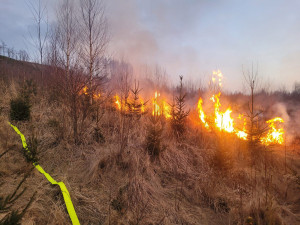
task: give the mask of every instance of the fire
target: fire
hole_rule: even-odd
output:
[[[234,131],[233,122],[233,120],[230,115],[232,111],[229,107],[224,113],[222,112],[220,112],[220,107],[221,105],[219,99],[219,98],[221,94],[220,91],[218,95],[213,95],[211,98],[211,99],[215,104],[214,103],[215,124],[217,128],[219,128],[220,131],[225,131],[231,133]]]
[[[154,95],[154,97],[152,101],[153,105],[152,115],[155,116],[160,116],[162,115],[167,119],[171,117],[170,111],[170,107],[166,101],[164,100],[159,100],[160,94],[160,93],[156,91]]]
[[[246,118],[244,118],[244,121],[242,130],[238,130],[236,133],[236,134],[240,139],[247,140],[247,137],[248,135],[246,131],[246,127],[247,123],[246,122]],[[238,119],[242,119],[243,117],[243,116],[241,113],[238,117]]]
[[[247,140],[247,138],[248,134],[244,131],[237,131],[236,134],[240,139]]]
[[[265,122],[269,124],[269,128],[268,132],[265,137],[262,138],[261,141],[264,145],[277,144],[283,144],[284,140],[283,135],[284,135],[284,131],[282,127],[277,128],[276,124],[277,125],[284,122],[283,118],[277,117]]]
[[[145,105],[146,105],[143,99],[140,99],[139,102],[135,102],[135,106],[133,103],[130,98],[126,100],[122,99],[122,96],[121,98],[117,95],[114,96],[115,101],[114,102],[116,109],[118,109],[120,111],[128,113],[144,113],[145,111]]]
[[[219,70],[215,71],[213,71],[212,80],[213,83],[218,83],[218,86],[221,87],[222,87],[222,81],[223,75],[221,71]]]
[[[153,106],[152,115],[155,116],[160,116],[161,114],[161,109],[159,104],[158,103],[158,98],[160,95],[156,90],[155,95],[155,97],[153,99]]]
[[[214,124],[209,125],[206,119],[207,117],[204,112],[202,106],[202,99],[200,98],[198,102],[198,108],[199,118],[204,125],[208,130],[212,126],[217,127],[220,131],[224,131],[230,133],[234,133],[239,139],[247,140],[248,136],[246,126],[247,125],[246,120],[241,113],[238,117],[239,120],[243,119],[243,126],[242,131],[234,127],[234,120],[231,116],[232,111],[230,107],[224,112],[220,112],[220,97],[221,93],[216,94],[218,95],[213,95],[210,99],[214,104],[214,115],[212,116],[214,119]],[[276,116],[276,118],[266,121],[267,124],[269,124],[269,130],[266,136],[261,138],[261,143],[265,145],[276,144],[284,144],[284,137],[283,139],[284,132],[283,128],[277,128],[277,125],[284,122],[282,118]]]
[[[118,95],[115,96],[116,101],[115,102],[117,109],[121,110],[122,106]]]
[[[201,97],[198,102],[198,106],[197,109],[198,107],[199,117],[200,119],[206,128],[209,128],[209,126],[207,122],[206,121],[206,116],[203,110],[202,105],[203,101]]]
[[[141,102],[141,112],[144,113],[145,111],[145,105],[144,100],[139,101]]]
[[[247,140],[248,136],[247,129],[246,130],[247,125],[246,118],[245,119],[241,113],[238,117],[238,119],[243,120],[243,124],[242,129],[235,128],[234,120],[231,116],[232,111],[229,106],[223,113],[220,109],[221,105],[220,100],[221,91],[217,94],[212,96],[210,99],[214,104],[214,111],[213,115],[208,116],[205,114],[202,106],[203,102],[202,98],[199,98],[197,107],[199,115],[200,121],[204,124],[205,128],[210,129],[214,127],[221,131],[235,134],[239,139]],[[265,137],[260,138],[261,143],[265,145],[276,144],[283,144],[284,141],[283,136],[284,132],[283,128],[277,128],[277,125],[284,122],[282,118],[277,117],[266,122],[269,126],[269,130]],[[212,82],[218,84],[218,88],[222,86],[223,75],[220,70],[216,70],[218,71],[213,71]],[[210,120],[207,118],[212,118]],[[210,123],[207,122],[210,121]]]
[[[219,129],[221,131],[225,131],[229,133],[231,133],[235,130],[233,126],[234,125],[234,121],[231,117],[231,113],[232,111],[229,107],[225,112],[221,112],[220,110],[220,106],[221,106],[219,98],[221,94],[220,91],[217,95],[213,95],[210,99],[211,101],[215,103],[214,106],[214,115],[212,116],[214,119],[214,123],[215,127]],[[199,117],[201,121],[207,129],[210,127],[207,121],[206,120],[207,117],[204,112],[202,106],[203,101],[201,97],[198,102],[198,107]]]
[[[230,115],[232,111],[230,110],[232,109],[227,109],[224,113],[220,112],[216,112],[216,116],[215,120],[217,127],[221,130],[223,130],[230,133],[234,131],[233,124],[233,120]]]
[[[84,95],[82,94],[86,95],[89,95],[88,87],[86,86],[85,86],[80,90],[79,95]],[[100,99],[101,95],[100,93],[94,93],[93,95],[93,99]]]
[[[163,99],[160,99],[160,93],[156,91],[152,100],[153,107],[152,111],[152,115],[155,116],[160,116],[162,115],[167,119],[171,117],[171,112],[169,104]],[[122,100],[118,95],[115,95],[114,98],[114,103],[116,108],[121,111],[125,111],[127,112],[131,110],[132,111],[138,111],[142,113],[145,113],[146,111],[146,106],[145,102],[141,97],[140,99],[137,107],[135,109],[134,106],[128,104],[123,101]]]
[[[101,96],[101,94],[99,93],[97,94],[93,94],[93,98],[95,99],[99,99]]]
[[[164,114],[165,118],[169,119],[167,118],[171,118],[170,109],[170,107],[167,102],[164,101],[162,102],[163,106],[163,116]]]
[[[88,95],[88,90],[87,92],[88,88],[87,86],[86,86],[82,88],[79,93],[81,96],[83,94]]]

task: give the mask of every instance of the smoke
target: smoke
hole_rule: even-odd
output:
[[[291,102],[287,103],[287,109],[288,113],[290,116],[290,120],[288,124],[288,128],[287,132],[295,138],[298,137],[300,137],[300,116],[299,118],[300,112],[300,108],[299,99],[298,101],[294,100],[295,101],[289,101]]]
[[[274,104],[271,110],[273,111],[273,115],[275,115],[282,118],[286,124],[288,124],[290,119],[289,115],[288,114],[286,105],[283,103],[279,102],[279,103]]]
[[[125,1],[119,0],[113,1],[107,1],[108,21],[109,25],[111,34],[111,38],[110,51],[113,56],[117,58],[123,58],[133,64],[141,64],[148,61],[150,64],[154,56],[155,57],[158,54],[159,48],[156,40],[154,35],[148,30],[142,26],[139,22],[139,17],[138,12],[137,5],[136,1],[132,0]]]
[[[284,121],[284,129],[286,133],[287,143],[289,144],[295,140],[300,134],[299,130],[300,124],[300,120],[299,116],[300,112],[300,106],[296,99],[294,99],[284,102],[280,102],[276,103],[268,110],[268,114],[272,116],[273,117],[281,117]]]
[[[110,52],[112,56],[118,59],[124,59],[133,65],[135,73],[139,75],[144,72],[141,65],[146,64],[153,67],[159,65],[165,68],[173,85],[179,75],[196,80],[204,74],[210,73],[216,69],[221,69],[226,79],[223,87],[231,91],[241,90],[242,83],[241,74],[241,66],[249,62],[258,62],[264,66],[263,71],[259,71],[260,75],[271,76],[275,86],[284,82],[289,89],[297,78],[296,72],[299,67],[295,61],[285,60],[286,56],[292,55],[295,60],[300,53],[294,49],[300,33],[295,31],[291,23],[296,26],[299,16],[293,9],[280,2],[269,1],[262,3],[258,1],[238,3],[237,1],[186,1],[182,0],[166,1],[111,0],[107,1],[107,13],[111,35]],[[283,18],[276,15],[292,15],[295,17]],[[283,79],[282,74],[287,74],[289,79]],[[273,54],[273,52],[280,52],[280,54]]]
[[[201,68],[202,63],[208,63],[199,58],[199,52],[194,48],[194,44],[186,40],[195,35],[194,30],[200,15],[203,3],[197,1],[193,2],[193,6],[183,1],[178,0],[174,1],[161,1],[141,2],[134,0],[125,1],[119,0],[107,1],[107,11],[111,40],[109,48],[110,54],[117,59],[124,59],[133,65],[136,77],[144,73],[145,65],[154,68],[157,66],[161,66],[165,68],[168,74],[169,80],[173,85],[177,83],[178,75],[184,75],[185,79],[193,77],[196,81],[202,72]]]

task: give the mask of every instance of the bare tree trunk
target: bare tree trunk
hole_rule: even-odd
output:
[[[90,98],[92,104],[92,99],[93,93],[97,87],[93,87],[93,80],[94,76],[100,77],[105,76],[100,72],[102,72],[101,61],[104,55],[105,48],[107,43],[107,32],[106,22],[104,14],[104,7],[102,2],[97,0],[80,0],[81,14],[82,34],[81,38],[82,44],[82,48],[81,53],[84,60],[84,65],[86,66],[89,76],[89,81],[88,88],[91,93]]]
[[[62,66],[64,69],[64,84],[63,91],[65,92],[65,96],[68,100],[67,101],[68,107],[70,111],[69,113],[72,119],[73,129],[74,141],[78,142],[78,111],[77,107],[78,107],[76,99],[77,98],[77,94],[75,82],[76,80],[71,77],[71,67],[73,66],[71,62],[74,62],[76,58],[77,33],[78,32],[76,28],[75,19],[73,12],[74,11],[73,6],[70,0],[65,0],[62,4],[59,11],[57,12],[58,22],[58,30],[57,28],[58,36],[58,40],[61,53],[62,57],[61,58]]]
[[[254,150],[254,148],[260,136],[264,133],[266,128],[261,126],[259,122],[260,120],[259,115],[261,115],[263,111],[264,110],[256,110],[255,107],[254,103],[255,99],[255,93],[258,87],[258,83],[259,81],[258,76],[258,72],[256,71],[254,72],[253,64],[251,70],[246,73],[243,71],[244,78],[250,90],[251,99],[248,105],[248,111],[247,116],[249,119],[250,124],[249,125],[248,139],[249,143],[250,150],[253,157]],[[255,159],[253,158],[252,159],[252,163],[255,163]]]
[[[44,51],[49,34],[48,23],[48,19],[43,17],[47,14],[47,9],[46,5],[41,3],[41,0],[39,0],[35,3],[32,3],[34,2],[28,0],[28,6],[31,11],[34,21],[35,21],[36,35],[33,35],[30,31],[30,36],[35,47],[38,51],[39,55],[39,63],[43,65],[44,55]],[[42,84],[44,84],[43,70],[41,70],[41,76]],[[42,27],[46,25],[46,29],[47,30],[43,31]],[[34,37],[36,36],[37,38]]]
[[[127,146],[128,142],[128,138],[130,127],[129,119],[127,116],[128,113],[127,108],[127,103],[129,95],[130,85],[130,81],[131,75],[128,66],[123,61],[120,67],[120,71],[119,84],[121,107],[120,112],[120,154],[122,154]]]

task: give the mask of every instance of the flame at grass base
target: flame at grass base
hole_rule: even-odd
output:
[[[89,87],[85,86],[79,91],[79,95],[88,95],[86,96],[93,94],[92,95],[94,100],[95,99],[100,99],[101,95],[100,93],[95,93],[91,94],[93,93],[89,92],[88,88]]]
[[[242,119],[244,120],[243,125],[243,126],[242,130],[238,130],[236,133],[236,134],[240,139],[247,140],[248,135],[247,132],[246,127],[247,123],[246,122],[246,118],[242,118],[244,117],[243,114],[239,114],[238,119],[242,120]]]
[[[275,118],[267,121],[265,122],[269,124],[269,128],[268,132],[265,137],[261,138],[261,143],[265,145],[276,144],[283,144],[284,142],[284,137],[283,139],[284,132],[283,128],[278,128],[277,129],[276,124],[284,123],[284,121],[282,118],[278,117]]]
[[[234,130],[233,124],[233,120],[230,115],[232,111],[229,107],[224,113],[220,111],[220,107],[221,105],[219,99],[219,98],[221,94],[220,91],[218,95],[213,95],[211,98],[211,99],[215,104],[214,103],[215,115],[215,124],[217,128],[221,131],[225,131],[229,133],[232,133]]]
[[[203,101],[201,97],[198,102],[198,107],[197,105],[199,116],[199,117],[201,121],[208,130],[209,128],[209,126],[207,122],[206,121],[206,116],[203,110],[203,109],[202,105]]]
[[[121,110],[122,107],[119,96],[117,94],[115,97],[115,103],[118,110]]]
[[[220,107],[221,106],[219,98],[222,93],[218,93],[220,94],[214,95],[209,99],[214,103],[214,115],[206,116],[203,109],[202,104],[203,102],[201,98],[199,99],[198,104],[198,111],[200,120],[204,124],[205,128],[210,129],[214,127],[221,131],[235,134],[239,138],[243,140],[248,140],[248,135],[246,127],[247,124],[245,119],[241,113],[237,119],[244,120],[242,129],[235,128],[234,120],[231,116],[232,111],[229,106],[225,112],[221,112]],[[276,127],[280,124],[285,122],[281,117],[277,117],[265,122],[270,126],[268,132],[265,136],[260,139],[260,142],[264,145],[276,144],[280,144],[280,145],[284,143],[284,139],[283,137],[284,133],[284,129],[281,127]],[[209,120],[208,118],[213,118]],[[210,123],[207,122],[214,121]]]
[[[153,106],[152,115],[155,116],[160,116],[162,115],[167,119],[171,117],[170,111],[170,107],[166,101],[164,100],[159,100],[160,94],[160,93],[156,91],[153,99],[152,100]]]

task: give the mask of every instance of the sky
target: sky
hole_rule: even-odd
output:
[[[265,85],[274,89],[283,88],[291,90],[296,81],[300,82],[300,1],[294,0],[225,0],[110,0],[105,1],[110,40],[108,51],[109,55],[118,59],[124,59],[132,63],[138,72],[143,74],[142,65],[163,67],[167,72],[170,82],[178,82],[178,75],[183,75],[185,80],[192,80],[196,83],[201,81],[205,84],[214,70],[220,69],[224,76],[224,89],[231,91],[243,91],[243,73],[254,65]],[[16,49],[26,49],[30,52],[34,51],[32,45],[27,43],[30,38],[29,31],[33,29],[33,23],[32,16],[25,0],[0,0],[0,37],[7,45]],[[48,1],[48,17],[51,22],[55,21],[55,8],[59,0]]]

